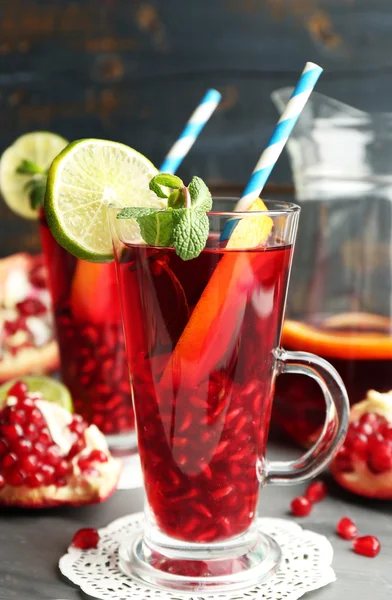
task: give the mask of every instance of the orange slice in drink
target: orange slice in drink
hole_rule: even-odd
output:
[[[235,227],[228,241],[226,248],[232,249],[241,248],[252,248],[257,247],[266,240],[273,226],[273,220],[269,217],[265,215],[256,215],[253,217],[245,217],[239,220],[238,224]],[[251,205],[249,209],[250,212],[257,211],[268,211],[267,207],[261,199],[256,199]]]
[[[282,345],[287,348],[314,353],[328,358],[351,359],[349,358],[376,360],[392,358],[392,334],[385,329],[385,333],[365,331],[350,331],[349,327],[355,323],[357,329],[360,321],[364,328],[364,317],[367,313],[362,313],[362,319],[357,318],[359,313],[355,313],[355,317],[349,317],[347,326],[342,318],[335,320],[341,328],[348,327],[343,331],[328,331],[292,320],[286,320],[283,327],[282,340]],[[374,319],[370,319],[369,328],[373,323]],[[376,324],[380,324],[378,318]],[[388,320],[390,327],[392,323]]]
[[[175,348],[163,374],[162,386],[172,385],[176,387],[180,385],[191,386],[195,385],[201,380],[214,368],[223,367],[226,357],[230,357],[237,340],[236,330],[241,324],[248,298],[248,293],[255,276],[253,266],[255,256],[248,252],[227,252],[218,264],[196,306]],[[234,229],[229,241],[231,250],[251,248],[261,245],[267,238],[273,226],[272,218],[263,215],[255,215],[254,219],[250,217],[241,219]],[[267,209],[264,203],[259,199],[252,204],[250,210],[258,211]],[[249,239],[245,225],[251,219],[252,223],[249,229]]]
[[[73,278],[70,302],[72,314],[77,321],[99,324],[116,321],[120,319],[116,276],[114,263],[94,263],[78,260],[74,276]]]

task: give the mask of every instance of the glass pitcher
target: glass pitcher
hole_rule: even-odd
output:
[[[351,403],[359,402],[370,388],[383,392],[392,389],[392,120],[392,114],[368,114],[315,92],[309,100],[287,145],[293,173],[297,201],[303,208],[292,274],[292,282],[282,339],[282,346],[288,350],[313,352],[325,358],[337,368],[347,388]],[[300,375],[289,378],[284,375],[278,379],[274,404],[275,420],[301,445],[311,445],[317,437],[324,418],[324,401],[316,383]],[[286,88],[274,91],[272,98],[280,113],[285,108],[292,90]]]

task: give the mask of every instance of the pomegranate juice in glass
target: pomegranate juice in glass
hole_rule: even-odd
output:
[[[135,447],[134,420],[130,390],[129,374],[125,351],[124,337],[118,296],[115,267],[114,263],[100,264],[85,262],[74,257],[58,244],[52,235],[42,212],[40,220],[41,238],[49,276],[49,285],[52,297],[55,322],[60,351],[62,379],[71,392],[76,410],[85,420],[98,426],[105,435],[112,449],[129,449]]]
[[[179,590],[234,590],[262,580],[278,567],[281,554],[276,542],[261,532],[256,522],[260,488],[267,483],[296,483],[304,481],[324,468],[342,441],[347,425],[347,396],[339,376],[327,362],[311,354],[285,352],[279,348],[281,328],[299,210],[294,204],[268,202],[269,212],[233,213],[234,200],[214,201],[214,212],[208,214],[210,232],[206,247],[196,259],[183,261],[171,247],[159,247],[133,242],[128,232],[134,230],[127,219],[116,219],[119,209],[109,208],[131,381],[139,449],[146,491],[146,521],[143,533],[122,545],[119,558],[124,571],[149,584]],[[283,372],[302,373],[316,377],[323,389],[327,406],[325,428],[314,451],[297,461],[273,463],[266,460],[265,455],[276,376]],[[268,216],[273,225],[267,240],[256,248],[228,249],[220,237],[228,223]]]

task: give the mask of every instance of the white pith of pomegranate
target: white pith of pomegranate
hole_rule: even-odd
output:
[[[392,391],[382,394],[370,389],[365,400],[353,406],[350,413],[350,423],[345,442],[331,465],[331,472],[336,481],[343,487],[356,494],[371,498],[392,499]]]
[[[59,361],[57,344],[54,338],[54,328],[51,310],[49,293],[46,286],[46,273],[44,268],[42,256],[31,256],[26,253],[20,253],[0,260],[0,382],[27,374],[42,374],[52,371],[58,367]]]
[[[0,505],[31,507],[36,508],[63,505],[81,505],[102,502],[115,490],[121,469],[121,463],[111,456],[104,437],[95,425],[88,426],[79,415],[73,415],[61,407],[45,400],[37,393],[29,393],[24,383],[18,382],[10,389],[7,399],[0,412]]]

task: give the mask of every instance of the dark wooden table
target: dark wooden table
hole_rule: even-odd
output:
[[[139,490],[119,491],[103,505],[82,508],[58,509],[38,512],[16,510],[2,511],[0,518],[0,600],[81,600],[83,596],[79,591],[61,579],[57,566],[59,558],[64,553],[75,531],[84,526],[102,527],[118,517],[142,510],[143,502],[143,491]],[[392,596],[392,503],[358,500],[336,488],[330,481],[330,493],[327,499],[317,506],[308,518],[298,520],[301,525],[328,537],[334,548],[333,566],[337,576],[337,582],[320,590],[307,595],[307,600],[386,600]],[[355,555],[350,549],[350,543],[340,539],[334,533],[335,523],[344,514],[354,519],[362,532],[378,535],[382,544],[382,551],[377,558],[371,559]],[[288,517],[288,508],[291,498],[302,491],[303,487],[279,487],[263,489],[259,511],[267,516]],[[295,452],[274,444],[271,453],[276,457],[282,458]]]

